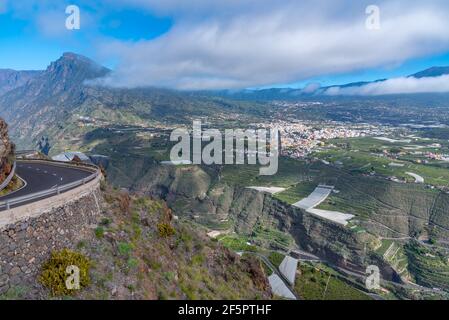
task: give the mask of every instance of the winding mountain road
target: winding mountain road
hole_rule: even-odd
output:
[[[0,201],[4,201],[38,192],[56,188],[61,185],[65,185],[72,182],[78,181],[91,175],[91,171],[85,169],[40,162],[32,161],[18,161],[17,166],[16,173],[26,184],[20,189],[7,195],[0,197]],[[34,202],[32,200],[25,203]],[[25,204],[24,202],[19,205]]]

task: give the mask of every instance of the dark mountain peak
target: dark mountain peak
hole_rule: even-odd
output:
[[[64,63],[70,63],[83,64],[91,66],[94,66],[103,67],[98,64],[89,58],[85,56],[71,52],[64,52],[63,54],[57,61]]]
[[[84,56],[80,55],[70,52],[65,52],[59,59],[51,63],[47,69],[46,74],[51,74],[53,78],[57,77],[61,80],[65,79],[73,81],[77,81],[78,80],[82,81],[99,77],[106,75],[110,70],[98,64],[92,60]]]
[[[52,112],[63,112],[64,108],[68,108],[74,105],[79,105],[86,98],[85,89],[85,81],[105,76],[110,70],[96,63],[92,60],[84,56],[69,52],[63,54],[60,58],[50,64],[47,69],[21,86],[14,86],[14,90],[9,90],[0,97],[0,106],[8,106],[13,112],[17,112],[20,107],[27,108],[27,112],[35,112],[44,106],[58,106]]]
[[[435,66],[411,75],[409,77],[421,78],[428,77],[435,77],[449,74],[449,66]]]
[[[82,55],[71,52],[64,52],[62,56],[63,58],[72,59],[79,59],[90,60],[90,59]]]

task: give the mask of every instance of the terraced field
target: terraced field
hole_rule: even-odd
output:
[[[330,143],[340,147],[329,147],[315,153],[314,156],[332,163],[337,163],[346,170],[360,174],[369,174],[373,173],[383,177],[395,177],[409,183],[415,182],[415,179],[407,172],[416,174],[423,177],[426,184],[430,184],[436,186],[449,186],[449,170],[443,166],[443,162],[430,162],[427,164],[420,164],[416,161],[423,161],[424,157],[417,155],[413,155],[413,146],[408,146],[411,144],[395,142],[394,143],[382,141],[372,138],[355,138],[351,139],[338,139],[330,141]],[[416,145],[415,147],[424,147],[415,149],[420,152],[438,152],[440,148],[424,148],[432,142],[426,141],[422,146]],[[420,142],[412,142],[415,144]]]
[[[324,270],[322,266],[318,265],[313,265],[302,263],[299,266],[300,273],[297,277],[295,284],[295,289],[300,297],[306,300],[371,300],[371,297],[370,297],[361,291],[349,285],[337,277],[336,274],[328,270]]]
[[[306,181],[305,182],[301,182],[295,185],[290,187],[289,189],[285,191],[275,195],[275,198],[280,199],[280,200],[290,204],[294,204],[295,203],[299,200],[306,197],[313,192],[317,185],[316,182],[312,182]]]
[[[404,247],[402,243],[387,239],[388,240],[382,240],[382,246],[375,251],[381,256],[382,256],[383,260],[387,262],[392,266],[395,271],[405,279],[409,278],[408,265],[408,257],[405,252]]]
[[[449,211],[449,195],[435,189],[430,189],[421,184],[409,183],[398,183],[381,178],[365,175],[358,171],[342,169],[337,166],[326,165],[318,161],[312,162],[300,161],[282,158],[279,164],[279,172],[276,176],[259,177],[257,168],[249,166],[225,166],[221,173],[223,177],[222,181],[242,185],[251,185],[285,187],[285,191],[275,194],[274,197],[289,204],[293,204],[307,197],[320,184],[326,184],[335,186],[335,191],[316,209],[335,211],[355,215],[355,222],[349,227],[354,227],[356,232],[366,230],[373,234],[388,237],[417,237],[421,235],[428,235],[433,238],[445,240],[449,238]],[[443,170],[445,175],[449,175],[449,170],[438,168],[429,167],[430,170]],[[410,169],[399,168],[404,171]]]
[[[409,259],[409,269],[418,284],[433,288],[440,288],[445,290],[449,290],[449,259],[447,253],[439,250],[432,249],[416,242],[408,244],[405,248],[405,251]]]
[[[306,180],[310,175],[310,165],[303,161],[299,161],[282,157],[279,160],[279,168],[277,173],[272,176],[259,176],[259,166],[255,165],[224,165],[221,173],[223,177],[223,181],[232,185],[237,185],[246,187],[251,186],[280,187],[287,188],[297,184],[302,181]]]

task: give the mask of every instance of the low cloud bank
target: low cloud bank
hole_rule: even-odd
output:
[[[354,87],[333,87],[325,90],[324,95],[349,95],[372,96],[380,95],[401,94],[424,93],[440,93],[449,92],[449,75],[442,75],[444,76],[422,78],[406,77],[396,78],[383,81],[370,83],[365,85]]]

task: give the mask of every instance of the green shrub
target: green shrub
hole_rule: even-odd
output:
[[[188,300],[196,300],[198,299],[195,293],[197,291],[193,284],[181,282],[180,285],[181,290],[185,295]]]
[[[162,266],[163,265],[159,262],[155,260],[151,260],[153,261],[149,261],[149,265],[151,269],[156,270],[160,270]]]
[[[159,236],[162,237],[166,238],[171,236],[175,234],[175,230],[170,224],[165,222],[162,222],[157,225]]]
[[[133,239],[137,240],[140,239],[142,234],[142,230],[140,226],[139,225],[134,223],[132,226],[134,234],[133,235]]]
[[[81,289],[89,286],[90,282],[89,270],[91,266],[90,260],[82,254],[66,249],[59,251],[53,252],[49,260],[43,264],[41,273],[39,276],[40,283],[50,290],[51,294],[55,296],[72,295],[76,293],[76,290],[68,289],[66,283],[70,274],[66,273],[69,266],[75,266],[79,268],[79,272],[80,280],[79,284]]]
[[[127,262],[128,267],[131,269],[133,269],[137,267],[139,262],[138,261],[137,259],[133,258],[129,258]]]
[[[164,272],[163,274],[165,279],[168,281],[173,281],[175,278],[175,273],[173,272]]]
[[[204,256],[200,254],[197,254],[192,257],[191,261],[193,265],[200,265],[204,263],[205,259],[205,257]]]
[[[120,242],[118,245],[118,249],[119,253],[123,256],[129,256],[133,248],[133,245],[130,243],[124,242]]]
[[[103,227],[100,226],[96,228],[95,231],[95,236],[99,239],[103,238],[104,236],[104,232],[105,232]]]
[[[284,255],[277,252],[271,252],[268,258],[271,263],[276,267],[278,268],[284,259],[285,257]]]
[[[186,230],[181,229],[179,233],[178,232],[181,241],[185,243],[191,243],[193,239],[192,235]]]

